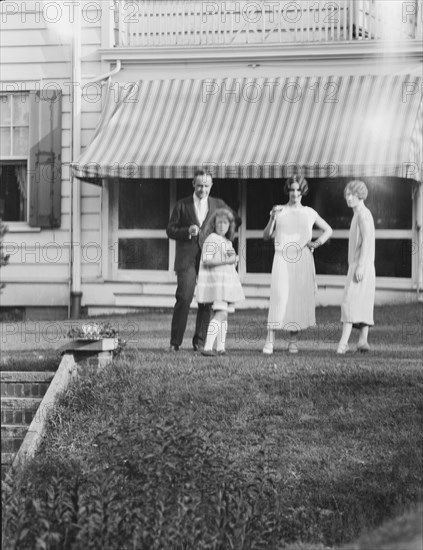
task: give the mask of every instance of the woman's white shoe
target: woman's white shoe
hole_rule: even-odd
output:
[[[263,354],[265,354],[269,355],[273,354],[273,344],[268,342],[267,341],[263,348]]]
[[[343,355],[347,353],[349,350],[349,346],[346,344],[339,344],[337,350],[337,354]]]
[[[297,354],[298,352],[298,348],[295,342],[290,342],[288,346],[288,352],[292,354]]]

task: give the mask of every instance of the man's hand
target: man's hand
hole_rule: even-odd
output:
[[[190,239],[192,236],[196,236],[199,234],[200,230],[200,228],[196,225],[192,224],[194,225],[189,226],[188,233],[189,231]]]

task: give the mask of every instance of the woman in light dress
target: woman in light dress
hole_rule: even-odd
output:
[[[266,341],[262,353],[269,354],[273,353],[275,330],[284,330],[290,332],[290,341],[288,347],[289,353],[298,353],[298,332],[311,326],[315,325],[315,295],[316,291],[315,270],[313,255],[314,249],[324,244],[332,236],[332,230],[326,221],[322,219],[314,209],[301,204],[302,197],[308,193],[308,185],[306,179],[300,176],[294,176],[286,180],[284,189],[290,200],[284,205],[275,205],[270,212],[270,219],[264,231],[264,240],[274,239],[274,256],[271,277],[270,302],[268,317]],[[312,241],[312,229],[314,225],[323,231],[317,240]]]
[[[369,193],[364,181],[354,180],[348,183],[344,191],[344,195],[348,206],[353,209],[354,213],[350,227],[348,249],[348,273],[341,306],[341,321],[343,325],[342,333],[337,350],[337,354],[344,354],[349,350],[348,342],[353,326],[360,329],[357,350],[361,352],[369,351],[368,337],[369,327],[374,325],[373,315],[375,294],[375,230],[373,217],[370,211],[363,203]]]

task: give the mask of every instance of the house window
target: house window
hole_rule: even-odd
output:
[[[118,234],[118,270],[156,270],[167,271],[169,267],[169,245],[166,230],[169,218],[170,198],[169,180],[119,180],[119,211]]]
[[[166,231],[170,216],[176,201],[182,198],[193,194],[192,178],[173,181],[166,179],[140,180],[120,180],[118,186],[118,223],[117,227],[118,243],[118,270],[127,271],[156,271],[173,272],[173,266],[174,242],[168,239]],[[233,180],[214,179],[212,195],[221,198],[236,211],[239,207],[238,182]],[[235,240],[234,247],[238,246]]]
[[[27,171],[29,152],[29,107],[28,94],[23,93],[19,94],[1,94],[0,100],[0,217],[6,221],[26,221],[28,216],[28,184]]]
[[[373,215],[376,232],[376,253],[375,264],[377,277],[411,278],[412,272],[412,197],[410,181],[394,177],[370,177],[363,178],[369,190],[369,195],[366,204]],[[348,268],[348,234],[353,212],[347,207],[344,197],[344,188],[352,178],[327,179],[308,178],[309,192],[303,199],[303,204],[314,208],[334,229],[333,236],[327,245],[317,250],[314,256],[317,274],[326,275],[345,275]],[[254,180],[247,181],[246,222],[246,273],[270,273],[273,259],[273,247],[262,241],[262,232],[269,219],[269,212],[273,204],[284,204],[288,197],[283,193],[284,180],[269,179],[260,181]]]

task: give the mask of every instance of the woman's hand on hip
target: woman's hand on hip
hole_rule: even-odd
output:
[[[310,250],[313,254],[314,252],[314,250],[320,246],[321,246],[321,242],[318,240],[314,241],[310,240],[311,241],[308,241],[306,245]]]

